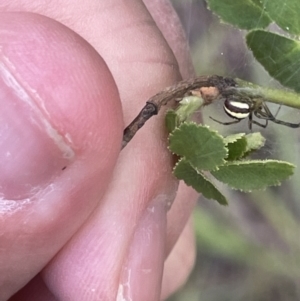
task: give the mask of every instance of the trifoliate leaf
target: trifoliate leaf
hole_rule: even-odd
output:
[[[228,158],[227,156],[226,160],[231,161],[240,159],[244,154],[247,148],[247,141],[244,133],[238,133],[240,134],[236,134],[228,136],[223,140],[226,142],[227,142],[228,154]]]
[[[271,19],[275,21],[277,25],[278,25],[284,30],[291,34],[300,35],[300,0],[264,0],[261,1],[268,13]]]
[[[222,205],[227,205],[227,201],[223,194],[201,173],[197,172],[185,159],[181,159],[174,168],[174,174],[177,178],[182,180],[189,186],[193,187],[197,192],[201,193],[208,199],[213,199]]]
[[[267,160],[263,161],[257,160],[252,161],[230,162],[224,166],[220,166],[218,170],[211,172],[214,177],[220,181],[227,184],[231,187],[239,190],[249,192],[253,190],[259,190],[264,189],[269,186],[275,186],[280,185],[282,181],[288,178],[293,174],[295,166],[287,162],[272,160]]]
[[[210,9],[214,12],[219,15],[224,22],[229,23],[242,29],[246,29],[248,30],[258,28],[265,28],[272,22],[264,10],[262,6],[255,3],[258,1],[244,0],[222,0],[224,1],[216,0],[207,0],[208,5]]]
[[[247,45],[252,51],[256,59],[260,62],[270,75],[279,81],[283,85],[293,89],[297,92],[300,92],[300,86],[299,82],[300,74],[300,69],[297,63],[300,61],[300,42],[274,33],[261,30],[255,30],[247,34],[246,39]]]
[[[222,136],[204,126],[198,125],[191,122],[189,123],[183,123],[170,134],[169,139],[169,149],[174,153],[185,158],[193,166],[199,170],[213,170],[225,162],[224,159],[227,155],[227,151]]]

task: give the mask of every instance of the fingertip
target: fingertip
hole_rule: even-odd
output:
[[[103,139],[107,147],[112,143],[120,143],[123,125],[121,107],[118,92],[113,79],[104,61],[94,49],[88,43],[75,33],[60,23],[46,17],[30,13],[2,13],[0,20],[1,61],[12,73],[20,84],[32,97],[35,104],[56,128],[76,149],[87,151],[92,148],[98,148],[103,150]]]
[[[0,92],[3,96],[0,100],[1,105],[0,120],[3,125],[1,132],[0,152],[2,172],[0,179],[1,194],[4,198],[0,200],[2,239],[0,258],[1,265],[0,274],[0,292],[6,299],[27,282],[48,262],[84,221],[96,205],[106,189],[120,150],[123,126],[121,105],[116,85],[106,64],[92,47],[78,35],[63,25],[53,20],[36,14],[26,13],[0,13]]]

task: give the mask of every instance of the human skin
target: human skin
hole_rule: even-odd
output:
[[[1,0],[0,5],[0,134],[1,175],[0,226],[0,300],[84,301],[93,300],[157,300],[166,298],[184,283],[193,265],[195,253],[190,215],[197,195],[184,185],[177,182],[171,173],[174,160],[167,149],[163,112],[150,120],[120,153],[123,128],[132,120],[150,96],[185,77],[192,76],[192,70],[179,22],[169,3],[164,1],[72,0],[45,1]]]

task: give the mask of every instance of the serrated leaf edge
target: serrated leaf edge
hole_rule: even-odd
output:
[[[243,138],[246,136],[246,133],[239,133],[235,134],[224,137],[224,141],[225,145],[231,144],[234,143]],[[232,139],[234,140],[228,141],[226,140],[230,137],[232,137],[233,136],[237,136],[237,138]]]
[[[231,161],[225,164],[226,166],[231,165],[244,165],[254,163],[266,163],[270,162],[277,163],[285,163],[285,164],[290,166],[291,167],[296,168],[296,166],[290,162],[277,160],[271,159],[267,159],[265,160],[249,160],[235,161]],[[268,185],[262,188],[254,189],[242,189],[234,187],[227,183],[221,181],[217,179],[219,181],[226,185],[232,189],[238,191],[244,192],[246,193],[250,193],[254,191],[264,191],[269,187],[277,187],[281,185],[282,184],[278,179],[277,183],[271,184],[273,185]],[[284,179],[284,181],[289,179],[292,177],[293,173],[291,175]]]
[[[221,203],[215,199],[210,197],[205,196],[205,194],[203,194],[203,191],[199,191],[197,190],[191,185],[185,182],[184,178],[179,180],[183,181],[187,186],[192,188],[197,192],[203,195],[206,199],[213,200],[220,204],[221,205],[226,206],[228,205],[228,201],[226,197],[220,191],[216,186],[204,173],[199,171],[190,164],[185,158],[181,158],[181,159],[177,161],[173,168],[172,172],[174,176],[178,179],[175,175],[174,172],[179,163],[183,160],[185,160],[193,167],[195,171],[199,174],[208,182],[224,197],[226,203]]]
[[[225,155],[223,160],[222,158],[222,163],[217,166],[216,167],[215,169],[207,170],[202,170],[205,171],[215,171],[219,169],[218,166],[222,166],[226,164],[226,159],[228,156],[228,150],[227,145],[224,140],[224,137],[217,131],[213,129],[212,129],[207,125],[203,124],[199,124],[193,121],[186,121],[182,123],[171,132],[168,137],[168,141],[170,141],[170,137],[174,134],[175,131],[180,130],[181,126],[184,125],[195,125],[199,128],[206,128],[217,136],[223,140],[225,151],[226,149],[226,153]],[[189,162],[194,169],[198,171],[196,172],[200,172],[186,157],[179,155],[171,150],[169,144],[168,144],[167,148],[172,154],[177,156],[180,158],[184,159]]]
[[[290,166],[295,168],[296,166],[293,164],[289,162],[285,161],[278,160],[274,159],[265,159],[263,160],[249,160],[231,161],[226,164],[227,165],[241,165],[245,164],[260,163],[283,163]]]

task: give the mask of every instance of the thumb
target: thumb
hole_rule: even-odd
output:
[[[107,186],[120,149],[123,128],[120,101],[114,81],[106,65],[93,48],[73,32],[57,22],[39,15],[26,13],[1,13],[0,18],[0,156],[0,233],[0,300],[5,300],[36,275],[82,224],[97,204]]]

